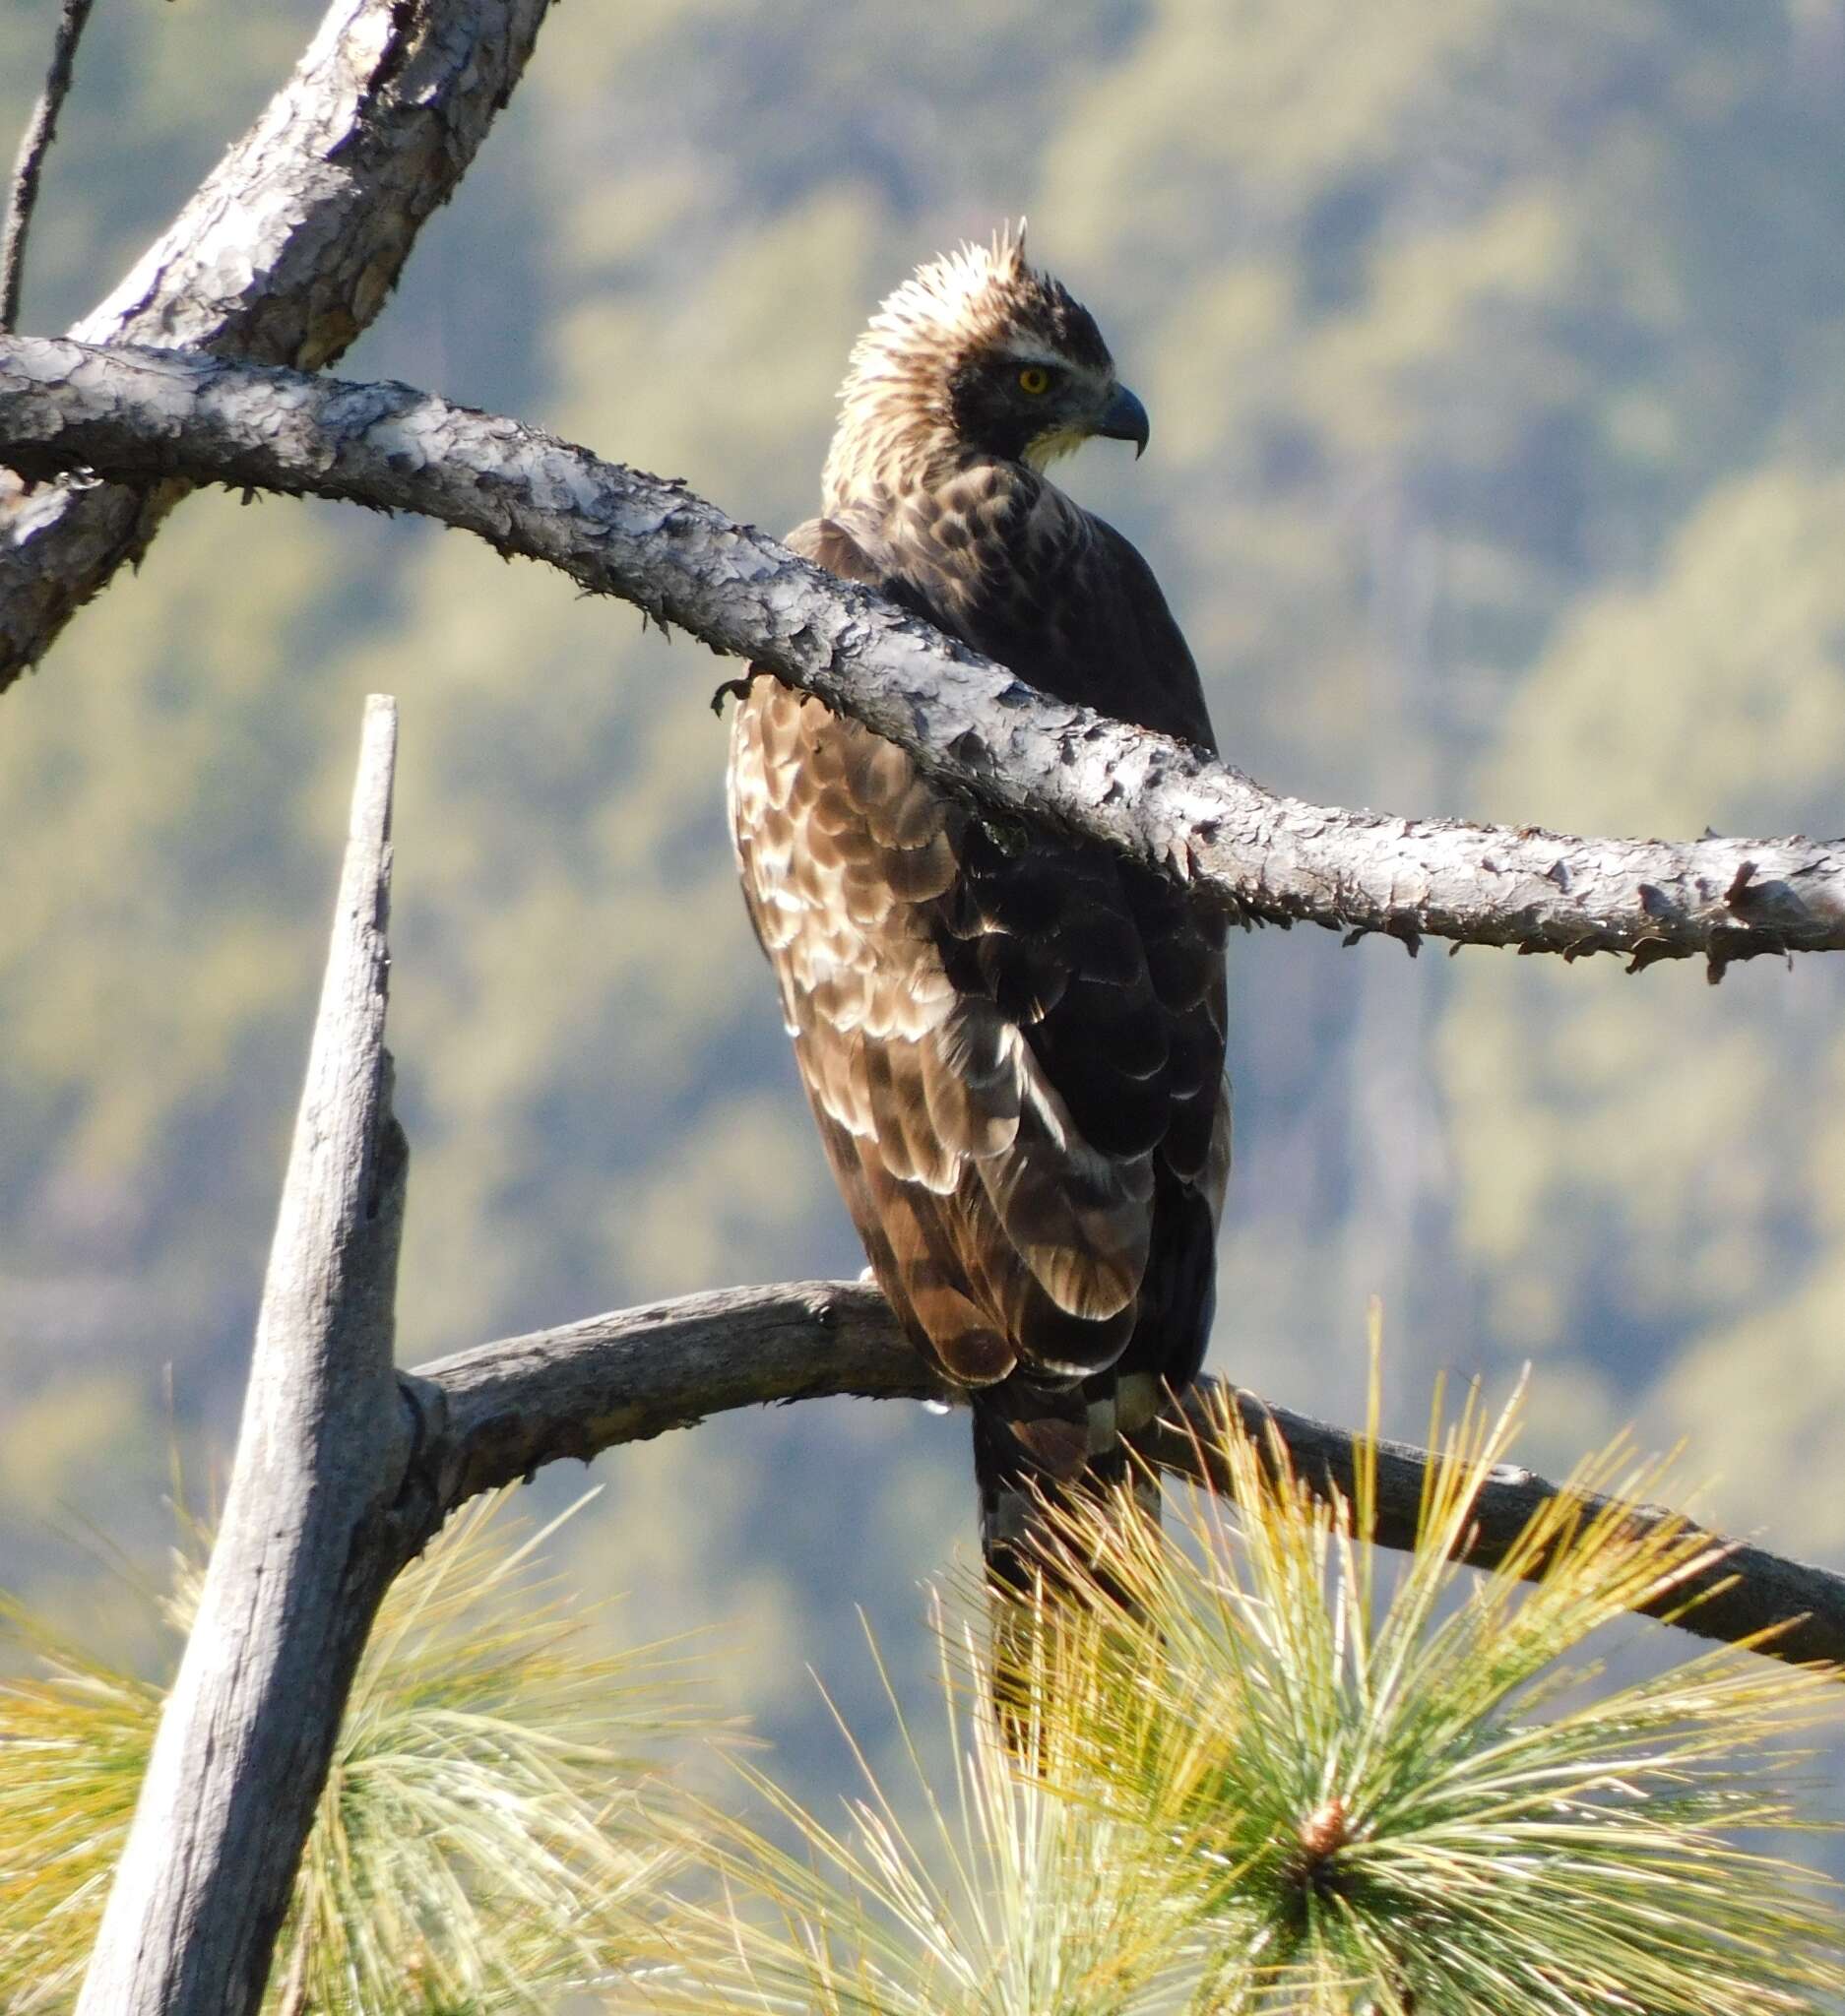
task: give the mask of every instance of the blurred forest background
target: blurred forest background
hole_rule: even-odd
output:
[[[845,352],[874,302],[925,256],[1027,211],[1035,253],[1091,305],[1154,420],[1149,457],[1092,447],[1066,479],[1149,554],[1204,666],[1226,754],[1272,786],[1313,798],[1619,833],[1845,831],[1845,0],[935,0],[576,3],[549,23],[528,82],[345,374],[398,377],[559,430],[778,531],[811,512]],[[199,499],[0,706],[0,1577],[105,1644],[157,1656],[145,1606],[89,1529],[158,1575],[171,1439],[200,1493],[228,1449],[322,954],[363,692],[403,699],[392,1036],[414,1159],[401,1308],[407,1361],[650,1296],[861,1264],[823,1168],[732,877],[711,689],[731,668],[468,540],[321,506]],[[1281,1401],[1353,1419],[1362,1405],[1366,1296],[1385,1302],[1389,1426],[1416,1433],[1435,1371],[1537,1382],[1527,1459],[1559,1468],[1629,1420],[1649,1448],[1686,1437],[1709,1512],[1789,1551],[1845,1561],[1837,1451],[1845,1417],[1845,961],[1651,971],[1338,941],[1307,929],[1238,937],[1232,952],[1238,1136],[1213,1363]],[[632,1637],[709,1626],[723,1693],[815,1772],[826,1721],[806,1664],[855,1711],[871,1687],[853,1606],[869,1611],[902,1681],[928,1658],[920,1585],[973,1540],[965,1422],[890,1406],[828,1404],[719,1422],[601,1461],[602,1500],[561,1539],[577,1586],[629,1595],[608,1628]],[[287,71],[319,11],[313,0],[103,0],[39,209],[24,326],[54,331],[104,292]],[[0,128],[9,152],[43,71],[54,6],[0,9]]]

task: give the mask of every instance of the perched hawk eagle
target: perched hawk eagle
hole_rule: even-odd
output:
[[[1126,1473],[1126,1445],[1199,1369],[1214,1303],[1214,1243],[1231,1151],[1222,922],[1197,913],[1171,882],[1107,850],[987,815],[928,782],[900,748],[761,672],[749,682],[734,719],[728,789],[746,907],[780,986],[784,1015],[829,1160],[879,1284],[920,1353],[972,1398],[984,1551],[998,1580],[1018,1581],[1033,1492]],[[871,585],[1049,694],[1212,748],[1213,736],[1193,661],[1148,566],[1127,540],[1053,485],[1046,466],[1094,435],[1146,445],[1148,422],[1085,307],[1025,260],[1022,238],[1009,233],[927,265],[884,301],[853,352],[823,484],[823,514],[790,536],[791,548],[839,576]]]

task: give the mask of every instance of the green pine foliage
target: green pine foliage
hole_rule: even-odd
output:
[[[32,1675],[0,1682],[0,2006],[11,2016],[47,2016],[71,2007],[142,1781],[164,1690],[116,1670],[59,1635],[11,1597],[0,1597],[0,1643],[31,1661]]]
[[[684,1724],[683,1686],[648,1654],[600,1657],[584,1644],[585,1615],[537,1565],[557,1524],[532,1533],[507,1513],[504,1492],[470,1504],[388,1592],[359,1670],[275,1959],[269,2007],[286,2016],[484,2016],[549,2009],[566,1985],[627,1965],[639,1948],[642,1904],[672,1857],[635,1803],[660,1735]],[[0,2007],[9,2016],[54,2016],[72,2006],[158,1722],[163,1692],[54,1637],[9,1599],[0,1631],[33,1661],[33,1675],[0,1685]],[[179,1555],[167,1615],[181,1634],[189,1625],[204,1568],[196,1545]]]
[[[1638,1527],[1560,1497],[1541,1512],[1491,1573],[1457,1566],[1481,1488],[1508,1450],[1518,1404],[1492,1419],[1473,1402],[1438,1438],[1410,1555],[1375,1546],[1374,1438],[1362,1446],[1355,1501],[1318,1497],[1230,1411],[1207,1430],[1235,1502],[1183,1490],[1164,1532],[1131,1515],[1131,1499],[1059,1513],[1049,1545],[1053,1589],[995,1621],[976,1580],[934,1606],[944,1741],[931,1741],[872,1647],[902,1768],[895,1778],[847,1731],[863,1791],[830,1823],[761,1770],[735,1763],[755,1818],[694,1795],[658,1765],[658,1737],[693,1727],[678,1679],[643,1656],[600,1657],[537,1557],[555,1530],[527,1533],[495,1497],[469,1507],[392,1589],[366,1651],[278,1948],[268,2006],[280,2016],[475,2016],[571,2007],[780,2016],[1822,2016],[1845,1994],[1845,1922],[1827,1880],[1787,1852],[1804,1826],[1801,1743],[1845,1709],[1837,1675],[1724,1647],[1610,1684],[1584,1643],[1674,1589],[1711,1560],[1708,1541],[1665,1516]],[[0,2006],[11,2016],[55,2016],[71,2006],[157,1722],[162,1693],[48,1634],[15,1604],[3,1621],[37,1672],[0,1692]],[[1633,1500],[1657,1497],[1665,1475],[1614,1450],[1570,1481]],[[167,1614],[186,1628],[201,1577],[197,1545],[182,1552]],[[1003,1646],[1005,1717],[994,1714],[993,1646]]]
[[[841,1828],[822,1823],[756,1775],[774,1824],[768,1834],[709,1815],[722,1896],[686,1919],[679,1973],[654,1984],[671,2008],[861,2016],[1816,2016],[1845,1991],[1845,1923],[1829,1884],[1775,1846],[1800,1824],[1801,1739],[1845,1710],[1837,1676],[1724,1647],[1619,1685],[1600,1684],[1584,1641],[1710,1562],[1709,1543],[1667,1518],[1642,1528],[1558,1500],[1535,1517],[1499,1567],[1482,1574],[1457,1565],[1481,1487],[1507,1451],[1517,1406],[1493,1419],[1472,1403],[1439,1441],[1413,1554],[1398,1559],[1375,1547],[1372,1469],[1363,1463],[1357,1502],[1324,1502],[1230,1412],[1214,1423],[1237,1507],[1187,1491],[1168,1535],[1108,1507],[1077,1508],[1058,1522],[1054,1596],[1003,1635],[1032,1649],[1007,1689],[1010,1740],[1000,1732],[980,1641],[963,1630],[943,1666],[954,1759],[944,1781],[927,1767],[893,1695],[912,1786],[900,1796],[871,1775]],[[1650,1499],[1664,1475],[1617,1450],[1578,1472],[1574,1485]]]

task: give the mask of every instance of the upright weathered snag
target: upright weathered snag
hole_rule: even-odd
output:
[[[234,1466],[196,1623],[165,1711],[82,1995],[80,2016],[250,2016],[260,2005],[274,1946],[358,1659],[380,1597],[424,1528],[395,1515],[413,1440],[393,1370],[394,1299],[408,1152],[391,1108],[391,1060],[384,1046],[395,703],[376,696],[368,704],[329,960],[267,1277]]]

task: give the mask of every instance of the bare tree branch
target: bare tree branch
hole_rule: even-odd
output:
[[[420,1366],[409,1379],[428,1421],[441,1421],[423,1449],[442,1511],[562,1457],[587,1460],[604,1448],[654,1436],[734,1408],[844,1394],[882,1398],[950,1399],[907,1341],[877,1289],[864,1283],[807,1281],[689,1295],[489,1345]],[[1648,1610],[1697,1636],[1734,1643],[1782,1626],[1765,1651],[1783,1660],[1845,1662],[1845,1577],[1712,1535],[1722,1562],[1679,1584]],[[1277,1435],[1296,1474],[1315,1488],[1353,1497],[1355,1435],[1239,1390],[1206,1380],[1167,1429],[1160,1459],[1166,1469],[1228,1492],[1230,1480],[1210,1460],[1213,1390],[1230,1394],[1252,1433]],[[1563,1488],[1527,1470],[1503,1465],[1481,1490],[1466,1559],[1485,1568],[1500,1562],[1534,1514]],[[1429,1451],[1386,1441],[1377,1453],[1378,1543],[1395,1549],[1414,1546]],[[1629,1514],[1638,1527],[1675,1518],[1663,1508],[1635,1506]],[[1590,1517],[1612,1502],[1594,1493],[1572,1494]]]
[[[45,84],[31,115],[18,155],[10,188],[3,238],[0,242],[0,333],[11,333],[17,326],[22,290],[25,255],[44,161],[56,137],[57,120],[72,84],[76,51],[91,11],[93,0],[63,0]]]
[[[518,1480],[562,1457],[586,1461],[604,1449],[694,1425],[713,1414],[811,1397],[953,1399],[904,1338],[880,1291],[866,1284],[809,1280],[771,1287],[718,1290],[599,1316],[560,1328],[501,1341],[419,1366],[410,1377],[426,1416],[441,1422],[428,1436],[425,1455],[444,1515],[475,1494]]]
[[[390,804],[397,717],[389,700],[369,703],[329,962],[266,1284],[233,1471],[199,1610],[160,1727],[79,2004],[80,2016],[251,2016],[261,2001],[271,1957],[360,1652],[384,1589],[432,1527],[426,1503],[412,1517],[399,1508],[414,1437],[392,1368],[393,1305],[406,1168],[404,1138],[390,1108],[391,1060],[384,1046]]]
[[[1700,1529],[1667,1506],[1625,1505],[1601,1493],[1569,1489],[1518,1465],[1499,1465],[1475,1501],[1475,1519],[1462,1559],[1479,1568],[1497,1567],[1544,1505],[1560,1498],[1575,1504],[1586,1521],[1620,1505],[1635,1533],[1667,1525],[1711,1544],[1712,1563],[1684,1576],[1639,1611],[1704,1639],[1733,1644],[1772,1631],[1772,1641],[1756,1648],[1787,1663],[1845,1663],[1845,1576]],[[1253,1436],[1277,1436],[1296,1475],[1320,1492],[1335,1491],[1350,1504],[1356,1491],[1355,1433],[1274,1405],[1242,1389],[1225,1386]],[[1433,1458],[1429,1450],[1384,1440],[1377,1451],[1378,1544],[1406,1551],[1415,1545],[1424,1480]],[[1162,1424],[1161,1466],[1229,1494],[1229,1474],[1214,1460],[1208,1432],[1211,1384],[1209,1380],[1187,1397],[1181,1420]],[[1534,1577],[1545,1569],[1542,1557],[1530,1571]]]
[[[1425,936],[1573,957],[1611,951],[1635,963],[1702,956],[1713,978],[1732,961],[1772,953],[1845,949],[1845,843],[1709,838],[1693,843],[1602,839],[1329,808],[1279,796],[1191,747],[1047,698],[874,595],[825,575],[673,483],[612,466],[550,436],[396,385],[354,385],[164,353],[0,338],[0,453],[33,474],[85,465],[143,479],[177,475],[419,513],[559,569],[590,590],[620,596],[720,651],[749,658],[911,749],[937,778],[1008,812],[1046,819],[1168,870],[1250,922],[1309,921],[1353,933],[1388,932],[1415,948]]]
[[[340,355],[382,307],[424,220],[451,195],[525,68],[550,0],[334,0],[293,75],[116,289],[71,333],[84,341],[159,344],[314,370]],[[184,487],[60,484],[23,495],[0,475],[0,693],[46,650],[70,615],[126,561],[137,561]]]

